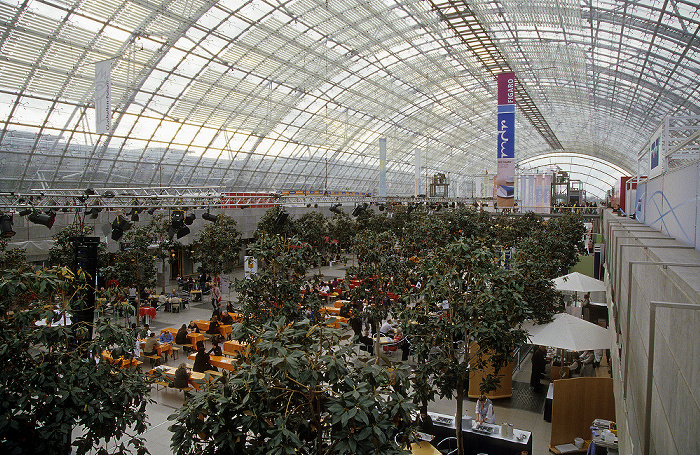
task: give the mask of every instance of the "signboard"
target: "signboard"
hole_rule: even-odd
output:
[[[660,175],[663,171],[663,160],[662,143],[661,138],[662,128],[660,127],[655,133],[652,137],[650,144],[650,169],[649,176],[654,177]]]
[[[95,100],[96,132],[99,134],[107,134],[111,129],[111,73],[112,59],[95,63]]]
[[[253,275],[257,274],[257,270],[258,266],[257,261],[253,256],[245,256],[244,261],[244,275],[247,280]]]
[[[497,127],[498,131],[497,146],[497,173],[495,181],[495,186],[498,208],[513,208],[515,200],[515,168],[514,164],[515,146],[514,140],[515,114],[515,75],[511,72],[498,74],[498,108]]]
[[[230,292],[230,280],[228,276],[224,275],[225,276],[220,276],[221,282],[221,291],[222,295],[228,295]]]

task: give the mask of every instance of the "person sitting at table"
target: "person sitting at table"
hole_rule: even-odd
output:
[[[217,337],[216,337],[212,339],[212,347],[208,352],[209,355],[219,356],[223,355],[221,346],[219,345],[219,341]]]
[[[434,435],[434,430],[433,423],[432,419],[428,413],[426,407],[421,407],[420,411],[417,417],[415,422],[418,427],[418,431],[425,434]]]
[[[388,318],[380,328],[379,333],[385,336],[394,336],[395,332],[395,331],[392,325],[393,322],[391,318]]]
[[[219,334],[219,323],[218,319],[216,315],[213,315],[211,319],[209,324],[209,328],[207,329],[206,333],[212,335]]]
[[[174,378],[172,382],[171,387],[176,388],[186,388],[190,386],[189,382],[190,378],[190,374],[187,369],[187,365],[185,363],[181,363],[175,371]]]
[[[175,343],[180,345],[189,344],[187,334],[188,336],[188,331],[186,325],[182,324],[181,328],[178,331],[175,338]]]
[[[220,321],[221,319],[221,324],[228,325],[234,324],[233,323],[233,319],[230,313],[228,312],[223,312]]]
[[[373,355],[373,349],[374,341],[373,339],[369,337],[367,332],[364,332],[363,334],[358,337],[358,342],[361,343],[360,350],[364,350],[370,353],[370,355]]]
[[[148,324],[144,324],[143,328],[142,329],[139,333],[139,338],[146,339],[152,335],[154,334],[150,329]]]
[[[221,318],[222,312],[221,303],[219,302],[213,303],[214,307],[212,314],[212,318],[214,317]]]
[[[197,354],[196,354],[193,367],[193,371],[203,373],[208,370],[218,371],[218,369],[210,364],[210,356],[206,351],[202,343],[198,348]]]
[[[148,338],[146,341],[143,349],[144,355],[157,355],[156,347],[160,345],[158,341],[155,337],[155,333],[151,332]]]
[[[171,332],[165,330],[161,332],[159,340],[161,344],[169,344],[174,342],[173,337]]]
[[[190,322],[187,328],[188,329],[190,333],[198,333],[200,332],[199,328],[194,321],[190,321]]]
[[[402,350],[402,356],[401,360],[407,362],[410,351],[410,346],[400,327],[397,327],[395,336],[394,337],[394,342],[397,343],[397,347]]]
[[[233,313],[237,312],[236,311],[232,302],[229,300],[226,305],[226,312]]]
[[[485,423],[494,424],[495,422],[495,418],[492,401],[489,399],[482,393],[477,401],[475,410],[476,414],[476,423],[479,424]]]

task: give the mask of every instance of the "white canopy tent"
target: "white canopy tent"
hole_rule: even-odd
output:
[[[610,331],[602,327],[566,313],[557,313],[551,323],[537,325],[531,322],[526,323],[524,327],[529,333],[529,339],[532,344],[549,346],[572,351],[577,351],[601,349],[611,349],[611,338]]]
[[[605,283],[601,281],[578,272],[572,272],[572,273],[556,278],[553,281],[557,290],[563,291],[582,292],[589,292],[606,291]]]

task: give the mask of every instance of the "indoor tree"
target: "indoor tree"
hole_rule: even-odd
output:
[[[414,384],[422,401],[433,398],[431,388],[435,388],[441,397],[456,397],[456,431],[459,455],[464,454],[461,417],[470,371],[477,369],[482,370],[491,365],[496,373],[487,375],[480,388],[485,392],[497,388],[497,371],[510,360],[515,347],[524,342],[526,333],[521,327],[523,321],[530,317],[531,313],[523,296],[523,284],[516,273],[501,267],[498,260],[501,251],[492,245],[476,239],[462,237],[456,241],[433,250],[419,262],[420,274],[425,277],[424,289],[425,300],[414,307],[405,309],[401,315],[402,324],[411,340],[411,346],[418,363]],[[445,302],[444,314],[437,318],[430,316],[433,306]]]
[[[200,268],[203,273],[230,273],[239,262],[239,257],[241,241],[241,234],[236,227],[236,221],[231,217],[223,214],[219,214],[215,222],[206,224],[199,232],[199,236],[192,244],[192,260],[201,264]]]
[[[86,322],[69,325],[76,298],[89,288],[91,279],[81,272],[75,274],[65,266],[49,269],[3,270],[0,282],[0,361],[3,365],[0,376],[0,450],[6,454],[40,453],[45,454],[89,453],[101,446],[98,453],[145,453],[144,440],[140,436],[146,429],[146,405],[149,400],[149,386],[139,370],[123,368],[102,361],[102,351],[109,349],[113,355],[128,357],[136,340],[134,333],[101,320],[96,324],[93,338],[89,337],[90,328]],[[119,441],[111,449],[107,450],[108,443]],[[80,432],[73,436],[79,427]]]
[[[351,350],[341,342],[341,331],[324,325],[314,325],[307,319],[292,322],[282,317],[265,323],[238,362],[236,371],[193,395],[175,415],[171,416],[172,446],[176,454],[211,454],[230,455],[249,454],[384,455],[405,453],[393,440],[397,430],[410,426],[413,407],[409,395],[409,366],[399,366],[390,371],[374,365],[356,367],[350,362]]]
[[[239,302],[243,308],[245,325],[252,337],[260,325],[284,315],[288,320],[299,320],[307,314],[313,317],[318,317],[318,309],[326,303],[318,293],[309,291],[319,280],[318,275],[307,279],[307,272],[311,264],[320,259],[317,250],[307,243],[301,241],[296,237],[288,238],[273,234],[261,233],[248,248],[249,254],[256,258],[258,265],[258,272],[243,279],[236,279],[234,285],[239,297]]]

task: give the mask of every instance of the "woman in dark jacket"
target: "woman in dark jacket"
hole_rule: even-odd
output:
[[[187,328],[185,324],[182,324],[181,328],[178,331],[175,338],[175,343],[180,345],[187,344],[188,344],[188,336],[187,338],[188,333]]]
[[[187,370],[186,365],[187,364],[181,363],[174,373],[174,379],[172,383],[172,388],[185,388],[190,386],[189,383],[190,374]]]
[[[203,373],[208,370],[213,370],[218,371],[216,368],[210,365],[210,357],[202,344],[198,349],[194,362],[193,371]]]

